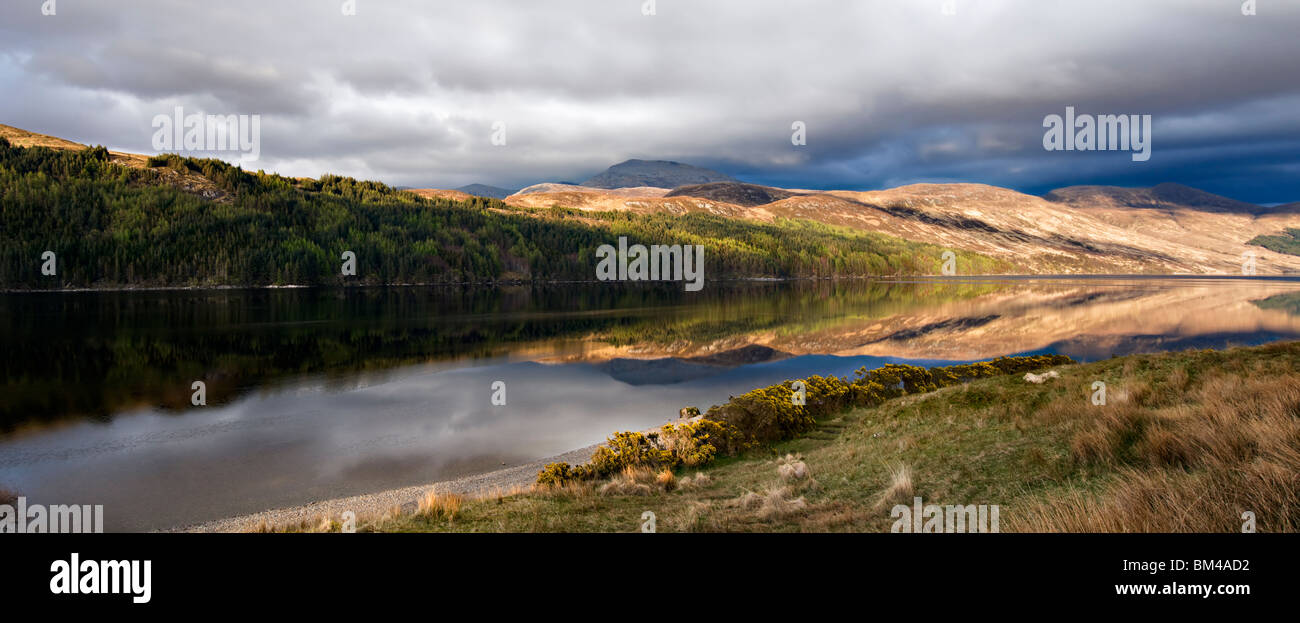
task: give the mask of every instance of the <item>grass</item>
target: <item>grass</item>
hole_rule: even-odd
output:
[[[454,513],[395,513],[359,521],[358,531],[413,532],[638,532],[643,511],[655,512],[657,531],[889,532],[891,506],[920,495],[927,504],[999,504],[1002,531],[1161,531],[1240,532],[1243,511],[1254,512],[1259,532],[1298,531],[1300,521],[1300,342],[1257,347],[1132,356],[1054,368],[1060,375],[1035,384],[1018,375],[987,378],[824,418],[810,434],[735,457],[718,459],[706,468],[664,473],[631,468],[604,482],[588,482],[459,500]],[[1093,382],[1106,382],[1106,404],[1093,404]]]

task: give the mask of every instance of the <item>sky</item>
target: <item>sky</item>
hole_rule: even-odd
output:
[[[1256,0],[1253,15],[1244,15],[1242,0],[804,0],[800,2],[751,0],[410,0],[4,0],[0,5],[0,123],[132,153],[154,153],[155,116],[172,114],[257,115],[261,129],[257,161],[235,152],[207,153],[252,168],[311,178],[330,172],[402,186],[448,188],[479,182],[513,189],[545,181],[581,181],[628,158],[675,160],[720,170],[745,181],[794,188],[868,190],[921,182],[978,182],[1034,193],[1076,184],[1140,186],[1177,182],[1264,205],[1300,200],[1300,1]],[[1064,114],[1067,106],[1082,114],[1151,115],[1151,158],[1136,162],[1123,151],[1047,151],[1043,145],[1045,117]],[[793,123],[803,122],[807,144],[792,145]]]

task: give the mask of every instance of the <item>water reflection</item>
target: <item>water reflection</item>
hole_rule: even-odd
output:
[[[0,411],[6,431],[0,439],[0,485],[44,503],[103,503],[110,529],[158,528],[325,498],[428,482],[549,456],[596,442],[613,430],[645,428],[668,420],[683,405],[707,407],[751,388],[809,374],[839,374],[888,361],[968,361],[1027,352],[1061,352],[1084,360],[1134,352],[1258,343],[1300,337],[1300,284],[1284,281],[1204,280],[1019,280],[729,284],[689,296],[676,289],[617,289],[582,287],[475,289],[460,288],[3,295],[0,304],[5,325]],[[209,407],[189,408],[190,381],[208,380]],[[490,404],[491,383],[507,382],[507,406]]]

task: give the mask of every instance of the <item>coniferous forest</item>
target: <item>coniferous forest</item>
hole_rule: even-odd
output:
[[[150,158],[145,169],[118,164],[103,146],[76,151],[15,147],[0,138],[0,289],[48,289],[74,287],[226,286],[464,283],[511,281],[594,280],[597,247],[627,235],[630,244],[704,244],[707,278],[876,276],[938,273],[945,248],[795,219],[765,223],[698,214],[681,215],[604,212],[585,213],[563,208],[524,210],[485,197],[459,201],[424,198],[375,182],[331,175],[305,180],[244,170],[220,160],[185,158],[171,154]],[[986,257],[957,251],[963,274],[999,272],[1011,267]],[[356,254],[356,275],[341,275],[344,251]],[[53,276],[41,271],[48,253],[54,253]],[[177,181],[198,181],[209,193]]]

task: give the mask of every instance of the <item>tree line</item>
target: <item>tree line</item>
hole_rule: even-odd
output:
[[[76,151],[15,147],[0,138],[0,287],[46,289],[59,287],[404,284],[594,279],[595,249],[623,235],[640,244],[703,244],[707,278],[768,277],[823,277],[939,273],[941,248],[873,233],[796,220],[761,223],[701,214],[582,213],[568,208],[518,209],[488,197],[458,201],[424,198],[375,182],[328,174],[316,180],[245,171],[221,160],[186,158],[173,154],[151,157],[145,169],[116,164],[103,146]],[[963,273],[990,272],[1006,268],[988,257],[958,251]],[[175,182],[176,178],[202,180],[226,194],[207,199]],[[352,250],[358,261],[355,277],[340,274],[343,252]],[[43,254],[54,253],[54,275],[43,274]]]

